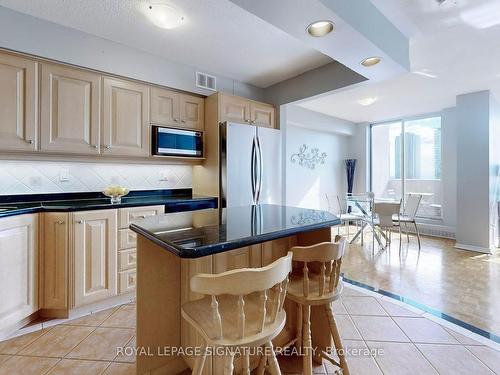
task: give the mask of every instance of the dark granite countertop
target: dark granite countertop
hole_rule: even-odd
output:
[[[106,197],[101,193],[73,193],[0,196],[0,217],[11,216],[30,213],[43,212],[52,212],[93,210],[128,207],[132,207],[154,205],[166,205],[166,212],[177,212],[203,208],[212,208],[217,207],[217,198],[197,195],[193,195],[191,189],[179,189],[175,190],[133,191],[123,198],[120,204],[111,204],[110,199]]]
[[[147,218],[129,226],[132,230],[144,236],[160,246],[182,258],[197,258],[280,238],[307,231],[338,225],[340,221],[338,217],[326,211],[276,205],[251,206],[235,207],[220,209],[205,209],[188,212],[167,214]]]

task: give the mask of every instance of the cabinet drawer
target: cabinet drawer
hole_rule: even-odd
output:
[[[120,229],[118,235],[119,245],[119,249],[121,250],[128,249],[136,247],[137,237],[136,233],[129,229]]]
[[[119,209],[119,228],[128,228],[130,224],[134,223],[136,221],[144,218],[149,216],[153,216],[164,213],[164,205],[157,205],[155,206],[134,207],[128,208],[123,208]]]
[[[135,291],[136,283],[136,270],[134,269],[130,270],[119,272],[119,294],[121,294]]]
[[[118,256],[118,269],[119,271],[123,271],[136,268],[136,249],[127,249],[129,250],[125,250],[119,251]]]

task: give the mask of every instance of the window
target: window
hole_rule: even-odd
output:
[[[410,193],[420,194],[423,196],[418,216],[429,218],[442,218],[441,152],[441,117],[427,117],[425,118],[411,119],[379,124],[373,124],[371,128],[371,188],[376,198],[387,199],[400,199]]]

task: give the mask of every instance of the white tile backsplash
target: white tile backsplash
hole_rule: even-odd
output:
[[[192,188],[192,167],[181,165],[147,164],[90,163],[76,162],[30,161],[20,161],[0,160],[0,195],[40,193],[87,192],[101,191],[110,184],[118,184],[133,190],[142,190],[188,188]]]

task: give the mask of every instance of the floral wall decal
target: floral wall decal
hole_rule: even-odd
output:
[[[317,164],[324,164],[327,156],[325,152],[320,153],[318,148],[313,148],[308,151],[308,147],[304,144],[299,148],[299,152],[291,155],[291,162],[294,163],[298,162],[299,165],[306,167],[310,169],[315,169]]]

